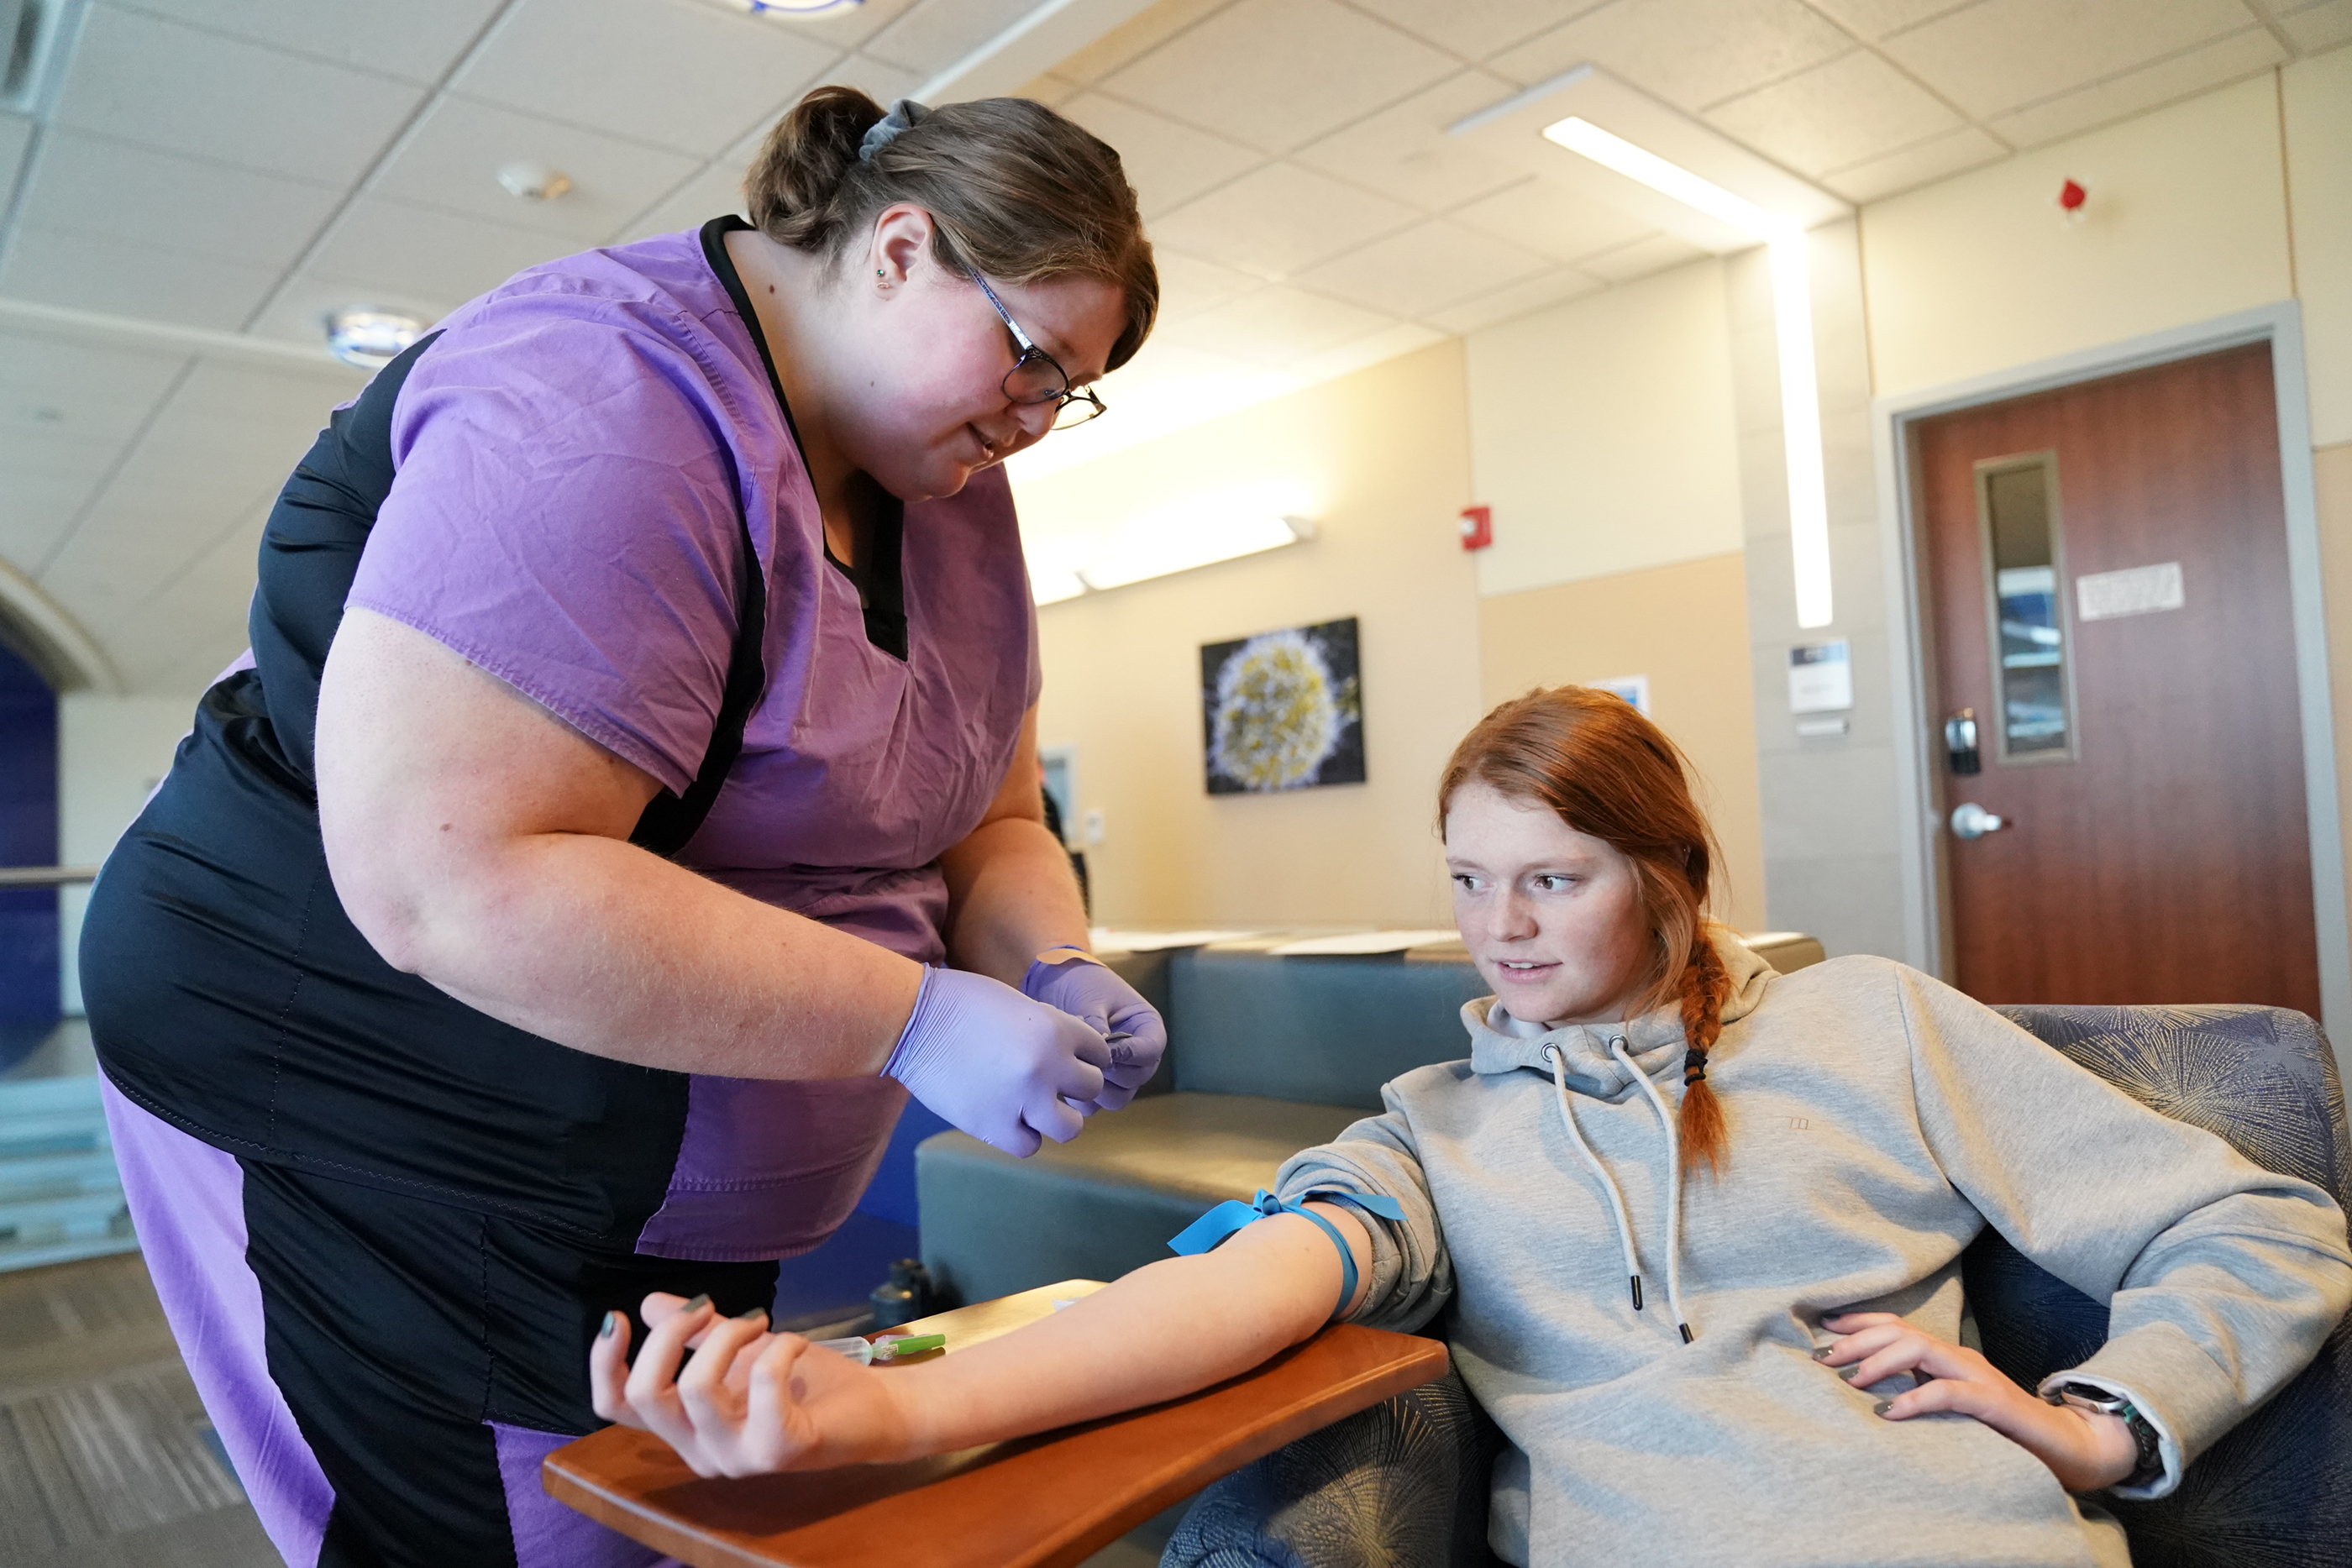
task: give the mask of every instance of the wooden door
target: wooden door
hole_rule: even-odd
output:
[[[2261,343],[1943,416],[1914,427],[1932,645],[1932,755],[1942,776],[1942,852],[1958,987],[1985,1002],[2113,1003],[2249,1002],[2319,1011],[2309,845],[2270,348]],[[1957,772],[1944,720],[1958,709],[1974,710],[1980,772]],[[1952,810],[1975,804],[2001,825],[1971,839],[1953,831]]]

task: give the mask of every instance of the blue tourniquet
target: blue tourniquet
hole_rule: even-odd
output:
[[[1332,1224],[1304,1207],[1303,1200],[1286,1202],[1260,1188],[1253,1203],[1229,1199],[1213,1207],[1167,1243],[1176,1254],[1189,1256],[1205,1253],[1250,1223],[1285,1212],[1301,1215],[1323,1229],[1339,1253],[1343,1274],[1339,1303],[1331,1316],[1337,1317],[1354,1297],[1359,1275],[1350,1247]],[[1303,1198],[1337,1198],[1361,1207],[1383,1218],[1401,1223],[1406,1218],[1401,1207],[1393,1198],[1334,1188],[1309,1190]]]

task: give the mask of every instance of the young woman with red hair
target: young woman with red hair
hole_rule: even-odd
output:
[[[1490,1543],[1509,1563],[2127,1564],[2121,1528],[2072,1494],[2163,1495],[2189,1459],[2307,1363],[2352,1299],[2344,1215],[2319,1188],[2252,1166],[2212,1135],[2146,1109],[1972,1000],[1895,962],[1847,956],[1782,977],[1705,917],[1717,853],[1671,740],[1613,695],[1574,687],[1533,692],[1492,711],[1456,748],[1438,793],[1458,926],[1494,996],[1465,1006],[1469,1059],[1415,1070],[1384,1087],[1386,1110],[1283,1166],[1276,1210],[1214,1250],[1144,1267],[1049,1321],[940,1362],[876,1374],[751,1318],[715,1321],[707,1301],[646,1301],[647,1343],[630,1367],[625,1316],[614,1312],[590,1361],[600,1414],[660,1434],[704,1475],[831,1466],[947,1451],[1167,1399],[1241,1372],[1336,1318],[1415,1330],[1441,1312],[1457,1370],[1509,1440],[1495,1468]],[[2036,1397],[1958,1343],[1961,1250],[1989,1223],[2077,1289],[2112,1300],[2111,1338],[2089,1361],[2044,1385],[2122,1397],[2124,1415]]]

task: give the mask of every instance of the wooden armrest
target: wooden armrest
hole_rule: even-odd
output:
[[[1068,1568],[1170,1505],[1300,1436],[1445,1374],[1448,1354],[1438,1341],[1338,1324],[1241,1376],[1183,1398],[1110,1418],[922,1460],[737,1479],[699,1479],[658,1437],[612,1427],[558,1449],[543,1463],[542,1484],[550,1495],[614,1530],[698,1568]],[[1051,1314],[1053,1301],[1091,1294],[1098,1282],[1067,1281],[919,1321],[893,1333],[946,1333],[949,1354]]]

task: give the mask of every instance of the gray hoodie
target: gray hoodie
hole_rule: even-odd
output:
[[[1684,1033],[1671,1009],[1617,1026],[1527,1030],[1487,999],[1465,1006],[1471,1059],[1412,1071],[1384,1087],[1386,1112],[1286,1162],[1277,1181],[1286,1199],[1319,1188],[1387,1195],[1403,1206],[1403,1224],[1371,1218],[1376,1268],[1356,1322],[1413,1330],[1446,1309],[1454,1364],[1510,1442],[1495,1469],[1490,1543],[1512,1563],[1831,1565],[2127,1564],[2121,1528],[2065,1493],[2039,1459],[1970,1417],[1942,1414],[1890,1424],[1872,1410],[1912,1379],[1860,1389],[1811,1358],[1839,1310],[1895,1311],[1932,1335],[1959,1338],[1961,1251],[1989,1223],[2059,1279],[2111,1305],[2111,1339],[2074,1376],[2128,1396],[2161,1431],[2165,1475],[2136,1497],[2170,1491],[2183,1465],[2307,1363],[2352,1300],[2345,1216],[2319,1188],[2255,1168],[2213,1135],[2148,1110],[1978,1003],[1916,971],[1881,958],[1844,957],[1780,977],[1741,946],[1723,945],[1734,988],[1708,1071],[1730,1129],[1727,1174],[1675,1182],[1664,1115],[1680,1105]]]

